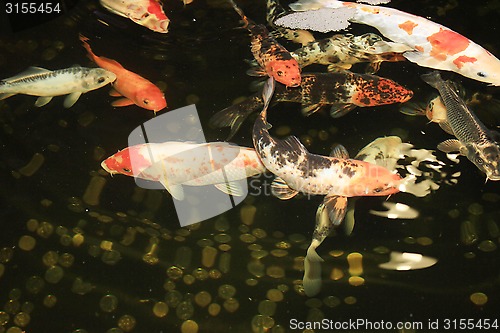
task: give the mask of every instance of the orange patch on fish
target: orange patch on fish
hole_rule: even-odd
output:
[[[379,80],[372,82],[367,82],[359,84],[358,85],[355,92],[352,97],[353,104],[364,107],[365,106],[374,106],[397,103],[402,103],[407,101],[412,98],[413,94],[412,90],[407,89],[391,80],[380,78]]]
[[[465,50],[469,46],[470,42],[467,38],[453,31],[440,28],[440,31],[429,36],[427,39],[430,43],[432,47],[430,55],[438,60],[446,60],[448,55],[453,55]]]
[[[417,51],[421,52],[424,52],[424,48],[422,46],[417,45],[414,47]]]
[[[279,60],[271,61],[266,64],[266,72],[271,76],[277,81],[289,87],[296,87],[300,85],[301,79],[300,68],[296,60],[292,58],[288,60]]]
[[[419,24],[414,23],[413,21],[407,20],[407,21],[403,23],[398,25],[399,28],[405,31],[408,35],[412,35],[413,31],[413,29]]]
[[[461,69],[465,63],[473,63],[477,61],[477,58],[465,56],[458,56],[453,62],[458,69]]]
[[[368,6],[366,7],[362,6],[364,7],[359,8],[363,11],[373,14],[378,14],[380,13],[380,9],[373,7],[375,8],[368,7]]]
[[[163,20],[167,19],[167,17],[164,13],[161,6],[161,3],[157,2],[154,0],[150,0],[149,5],[147,9],[148,13],[155,15],[158,19]]]

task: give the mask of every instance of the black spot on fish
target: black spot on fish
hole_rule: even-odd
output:
[[[352,170],[349,166],[345,166],[342,170],[342,173],[349,177],[350,178],[351,178],[355,175],[355,171]]]

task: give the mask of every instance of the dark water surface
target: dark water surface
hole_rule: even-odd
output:
[[[406,203],[421,213],[415,220],[391,220],[369,214],[369,209],[380,209],[383,198],[361,198],[356,205],[356,225],[350,237],[341,231],[326,240],[317,251],[324,259],[322,292],[311,300],[301,290],[302,263],[314,226],[316,208],[323,198],[298,198],[285,202],[263,194],[248,196],[243,204],[222,215],[187,228],[180,228],[171,197],[167,192],[139,189],[132,178],[123,176],[110,177],[99,167],[102,160],[127,146],[129,132],[155,115],[135,106],[113,109],[107,87],[83,95],[71,109],[62,108],[63,97],[55,97],[46,107],[34,108],[35,97],[19,95],[0,102],[0,332],[196,332],[189,328],[197,325],[200,332],[290,332],[290,320],[311,321],[326,318],[338,323],[363,318],[373,321],[423,323],[422,333],[428,331],[428,320],[438,320],[442,332],[446,320],[499,320],[500,296],[500,264],[498,256],[500,212],[498,183],[484,182],[485,178],[466,158],[454,165],[440,152],[438,158],[451,164],[446,173],[462,172],[456,185],[444,185],[424,199],[405,194],[393,195],[389,201]],[[111,58],[164,88],[169,110],[196,103],[207,141],[224,140],[227,130],[213,130],[206,125],[211,115],[230,105],[234,99],[251,94],[249,86],[254,79],[245,74],[251,56],[247,32],[238,28],[238,16],[221,0],[196,0],[188,6],[177,0],[170,0],[163,6],[171,20],[169,34],[157,34],[105,11],[96,1],[70,1],[65,15],[34,27],[1,34],[0,43],[0,79],[12,76],[32,65],[55,70],[76,64],[93,67],[78,39],[79,32],[87,36],[96,54]],[[274,106],[269,120],[275,127],[288,126],[293,134],[310,143],[309,151],[327,155],[333,143],[342,143],[353,154],[377,137],[396,134],[417,148],[433,149],[449,135],[423,117],[409,117],[398,112],[398,106],[358,109],[339,119],[332,119],[324,112],[303,119],[296,104]],[[498,37],[500,1],[394,1],[390,6],[432,19],[450,27],[500,56]],[[378,75],[389,77],[415,91],[415,101],[425,101],[432,91],[418,76],[428,71],[411,63],[384,63]],[[377,266],[389,259],[389,251],[414,252],[439,259],[435,267],[413,271],[386,271]],[[461,83],[469,95],[477,91],[498,98],[499,90],[452,74],[445,76]],[[265,1],[240,2],[247,15],[259,22],[264,22]],[[232,141],[243,146],[251,146],[251,121],[247,121]],[[490,127],[500,125],[499,111],[478,108],[478,113]],[[99,197],[84,194],[91,183],[104,185]],[[354,274],[348,258],[362,257],[362,272]],[[372,30],[368,27],[353,26],[349,32],[357,34]],[[351,275],[361,275],[364,284],[353,286]],[[207,259],[212,247],[216,253],[214,264]],[[42,162],[31,176],[29,170],[36,161]],[[254,184],[271,181],[264,176]],[[470,299],[479,296],[481,304]],[[378,331],[398,332],[396,328]],[[204,303],[207,292],[212,298]]]

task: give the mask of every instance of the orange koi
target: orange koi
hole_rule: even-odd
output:
[[[154,111],[155,113],[165,108],[167,105],[164,95],[158,87],[148,80],[126,69],[119,63],[115,60],[95,55],[87,41],[90,39],[80,34],[80,39],[88,53],[87,56],[99,66],[116,74],[116,80],[113,84],[113,88],[110,92],[110,95],[116,97],[124,97],[113,102],[111,106],[118,107],[128,106],[135,104],[145,109]]]
[[[259,25],[247,18],[241,9],[231,0],[230,1],[235,11],[240,15],[244,22],[244,26],[251,34],[251,50],[260,67],[264,69],[266,73],[277,81],[289,87],[295,87],[300,85],[301,79],[300,68],[297,61],[291,55],[288,51],[271,36],[265,26]]]

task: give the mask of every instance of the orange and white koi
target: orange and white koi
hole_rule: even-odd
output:
[[[369,74],[358,74],[347,71],[324,73],[311,73],[303,74],[300,87],[294,88],[288,88],[280,84],[276,84],[273,100],[280,102],[290,102],[301,103],[303,114],[308,116],[325,106],[330,106],[330,115],[335,118],[341,117],[357,107],[369,107],[406,102],[413,96],[413,92],[392,80]],[[261,109],[264,103],[261,94],[257,93],[243,101],[218,112],[210,120],[210,125],[214,127],[231,127],[230,138],[234,135],[244,121],[251,113]]]
[[[108,10],[113,13],[130,19],[134,22],[153,31],[161,33],[167,33],[170,20],[168,18],[164,12],[160,1],[156,0],[100,0],[101,5]]]
[[[242,195],[242,190],[236,181],[255,175],[263,173],[265,169],[254,149],[238,146],[224,142],[201,143],[181,142],[166,142],[162,143],[150,143],[135,145],[124,149],[104,160],[101,165],[109,174],[121,174],[158,182],[178,200],[182,200],[184,196],[183,185],[196,186],[215,185],[219,190],[232,195]]]
[[[300,85],[301,79],[300,68],[297,62],[286,49],[271,36],[265,26],[256,24],[247,18],[241,9],[235,4],[233,0],[229,0],[236,12],[240,15],[244,22],[244,26],[251,34],[251,51],[260,67],[271,77],[275,78],[279,82],[289,87],[295,87]]]
[[[403,54],[406,59],[424,67],[452,71],[472,79],[498,86],[500,85],[500,60],[482,47],[460,34],[442,25],[421,17],[391,8],[334,0],[299,0],[289,6],[295,11],[322,10],[318,12],[350,9],[348,10],[353,14],[346,18],[352,22],[364,24],[375,27],[386,37],[395,42],[402,43],[412,47],[413,51],[408,51]],[[317,23],[322,27],[331,27],[336,30],[337,22],[321,22]],[[308,24],[315,24],[309,20]],[[280,25],[279,20],[275,24]],[[301,24],[297,22],[299,29]]]
[[[80,39],[83,43],[83,46],[88,52],[87,56],[100,67],[112,72],[116,75],[116,80],[113,84],[113,89],[110,93],[111,96],[119,97],[120,96],[125,97],[112,102],[112,106],[119,107],[127,106],[135,104],[145,109],[154,111],[155,113],[165,108],[167,105],[164,95],[158,87],[148,80],[139,75],[128,70],[115,60],[95,55],[87,41],[87,37],[80,35]]]
[[[324,202],[330,217],[335,216],[336,207],[332,203],[339,201],[338,197],[367,196],[384,196],[399,192],[400,176],[384,168],[370,163],[346,158],[342,151],[335,150],[330,157],[310,153],[295,136],[291,136],[284,140],[277,140],[270,136],[268,129],[272,126],[267,123],[267,109],[273,90],[274,81],[271,77],[267,82],[263,93],[265,105],[254,125],[253,132],[253,140],[255,148],[265,167],[277,177],[272,185],[273,193],[281,199],[290,199],[300,192],[315,195],[326,195]]]

